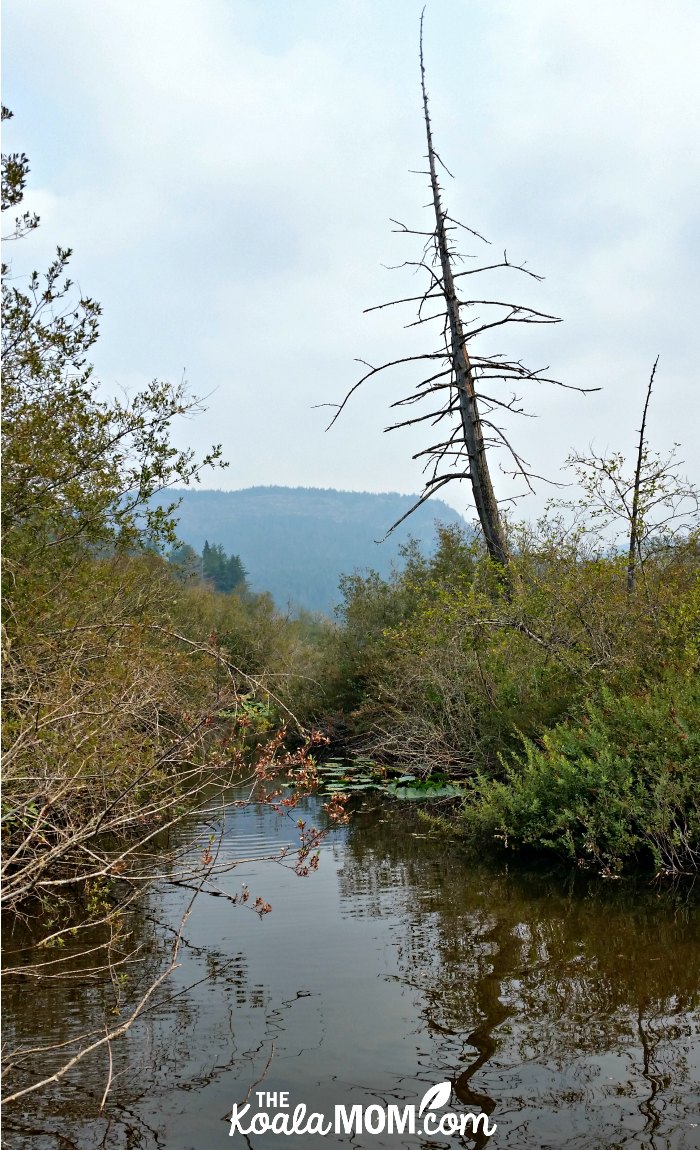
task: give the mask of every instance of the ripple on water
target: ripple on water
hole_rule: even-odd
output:
[[[45,1096],[29,1096],[22,1115],[6,1115],[6,1144],[12,1150],[25,1146],[186,1150],[230,1145],[223,1116],[264,1072],[265,1089],[289,1091],[292,1099],[331,1114],[335,1103],[416,1102],[430,1085],[449,1078],[455,1085],[455,1109],[486,1107],[498,1125],[493,1147],[652,1150],[698,1150],[698,1130],[700,935],[697,908],[684,900],[635,888],[477,865],[452,844],[413,833],[408,814],[395,823],[367,812],[325,842],[319,871],[303,880],[268,857],[295,850],[294,823],[261,807],[230,811],[219,827],[212,813],[189,825],[182,848],[197,851],[214,835],[222,864],[245,859],[216,881],[231,896],[244,884],[274,906],[265,919],[220,897],[199,898],[188,922],[180,966],[165,986],[157,1009],[141,1019],[114,1052],[115,1076],[105,1116],[97,1115],[106,1075],[105,1059],[84,1063]],[[27,1044],[38,1037],[59,1041],[109,1013],[112,983],[65,981],[26,988],[10,982],[5,989],[5,1042]],[[165,884],[132,925],[142,948],[142,974],[158,968],[189,893]],[[368,1146],[429,1146],[418,1138],[376,1136]],[[321,814],[311,801],[294,813],[312,820]],[[256,1150],[279,1144],[272,1136],[254,1139]],[[284,1146],[309,1146],[292,1136]]]

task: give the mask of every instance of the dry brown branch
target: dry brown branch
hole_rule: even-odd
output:
[[[134,964],[137,951],[115,954],[115,947],[121,946],[125,935],[119,925],[127,908],[141,899],[149,885],[166,883],[192,891],[192,897],[179,925],[167,967],[152,980],[124,1021],[75,1037],[64,1043],[21,1049],[3,1055],[3,1078],[11,1075],[35,1055],[45,1057],[63,1049],[74,1049],[57,1070],[7,1094],[5,1101],[9,1103],[56,1082],[86,1058],[107,1046],[109,1065],[102,1105],[103,1109],[113,1080],[112,1043],[124,1034],[154,1001],[155,992],[176,967],[183,931],[196,897],[202,894],[224,897],[263,916],[271,907],[261,898],[250,901],[247,889],[232,897],[215,885],[214,880],[247,860],[243,856],[221,857],[225,810],[259,800],[278,805],[281,812],[291,812],[301,795],[317,785],[316,767],[307,755],[312,743],[292,753],[283,750],[280,734],[276,734],[257,755],[246,777],[236,779],[240,795],[232,803],[223,801],[230,782],[227,775],[216,803],[211,800],[198,812],[204,826],[209,818],[218,818],[219,829],[202,849],[186,843],[171,850],[150,851],[151,839],[162,827],[143,832],[135,843],[117,853],[102,850],[98,841],[90,855],[105,856],[99,874],[110,874],[110,865],[119,864],[120,882],[127,884],[127,897],[110,908],[99,920],[110,930],[110,937],[99,945],[84,948],[65,956],[12,967],[8,974],[38,978],[64,977],[77,969],[82,977],[111,977],[119,1005],[117,970],[127,963]],[[280,863],[293,857],[292,866],[301,875],[316,867],[314,853],[326,832],[300,824],[298,847],[287,846],[269,856],[270,861]],[[192,809],[192,800],[203,798],[211,788],[213,777],[210,770],[205,776],[200,773],[198,786],[190,788],[188,810]],[[273,782],[281,773],[294,781],[295,788],[282,799]],[[96,873],[95,869],[72,874],[72,885],[85,884]],[[49,874],[38,884],[41,890],[59,887],[66,879],[52,879]],[[104,962],[84,968],[84,958],[104,951]],[[344,817],[339,803],[329,812],[330,824]],[[73,934],[71,924],[44,938],[56,941],[62,933]],[[175,827],[184,817],[181,813],[167,820],[166,826]],[[130,863],[127,874],[121,873],[126,863]],[[97,926],[94,920],[81,926]],[[132,863],[143,862],[142,870]],[[69,970],[53,968],[65,965]]]
[[[68,1060],[54,1073],[26,1087],[5,1096],[3,1101],[6,1106],[35,1091],[58,1081],[76,1065],[105,1045],[110,1043],[127,1032],[146,1008],[158,988],[178,966],[177,960],[184,927],[194,905],[196,894],[190,901],[186,910],[182,917],[168,967],[154,980],[141,997],[127,1019],[118,1026],[106,1031],[104,1036],[84,1047]],[[44,1051],[49,1051],[53,1047],[45,1047]]]
[[[107,1098],[111,1087],[113,1076],[113,1065],[112,1044],[110,1039],[108,1037],[107,1045],[109,1062],[108,1063],[108,1075],[107,1080],[99,1108],[99,1113],[103,1113]]]

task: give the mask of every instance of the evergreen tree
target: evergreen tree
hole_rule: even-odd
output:
[[[235,590],[245,590],[246,572],[238,555],[227,556],[222,544],[210,545],[207,539],[204,545],[202,556],[202,577],[211,583],[215,589],[223,593],[229,593]]]

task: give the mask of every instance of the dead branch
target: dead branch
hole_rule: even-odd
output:
[[[638,536],[639,522],[639,508],[641,477],[644,459],[645,432],[648,408],[659,358],[657,354],[651,373],[646,393],[640,430],[633,490],[633,499],[630,520],[627,577],[627,592],[631,595],[634,589],[635,569],[636,562],[639,552],[640,542]]]
[[[446,366],[415,383],[412,391],[391,401],[391,408],[430,402],[427,412],[389,424],[384,431],[423,424],[454,423],[454,428],[442,440],[415,453],[413,459],[426,459],[426,468],[434,470],[409,515],[446,482],[468,478],[489,555],[504,568],[509,563],[508,547],[488,464],[487,449],[501,445],[514,462],[514,471],[531,491],[533,480],[543,478],[531,472],[503,429],[481,418],[481,404],[487,413],[497,410],[530,417],[519,397],[498,395],[494,383],[516,380],[548,383],[585,394],[600,389],[568,385],[548,374],[548,369],[531,370],[518,361],[497,354],[485,356],[472,351],[474,342],[487,333],[514,325],[551,324],[562,322],[558,316],[511,300],[488,296],[464,299],[456,293],[457,280],[507,269],[539,282],[543,277],[521,263],[511,261],[504,249],[503,258],[457,270],[456,265],[463,257],[454,244],[454,231],[461,230],[487,243],[482,233],[451,216],[442,204],[442,190],[438,176],[438,165],[449,173],[434,144],[428,102],[423,44],[423,13],[421,17],[419,55],[423,114],[427,145],[427,166],[420,174],[428,177],[431,196],[429,206],[435,219],[432,231],[411,226],[392,218],[396,233],[424,240],[422,256],[393,266],[427,276],[426,290],[367,307],[367,313],[412,303],[418,312],[407,328],[441,324],[444,346],[435,351],[395,358],[380,365],[365,364],[368,369],[351,387],[336,408],[330,427],[334,424],[353,395],[364,383],[385,370],[438,360]],[[468,467],[438,474],[440,462],[449,458],[456,462],[462,456]],[[405,514],[389,530],[388,534],[407,518]],[[439,407],[428,399],[440,394]],[[482,390],[480,383],[490,380],[488,391]],[[484,426],[494,433],[487,438]],[[440,302],[439,309],[426,306]]]
[[[59,1081],[76,1065],[105,1045],[124,1035],[132,1026],[136,1020],[145,1010],[156,991],[179,965],[177,961],[183,930],[193,908],[196,897],[195,893],[182,917],[173,948],[169,965],[150,985],[139,1000],[127,1019],[111,1030],[106,1028],[104,1036],[84,1047],[68,1060],[53,1074],[31,1084],[4,1097],[4,1104],[7,1105],[35,1091]]]

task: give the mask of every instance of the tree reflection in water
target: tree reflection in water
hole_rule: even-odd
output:
[[[435,1083],[451,1080],[455,1111],[486,1111],[498,1125],[493,1150],[560,1150],[697,1150],[700,1140],[692,1108],[699,1063],[700,930],[698,913],[685,894],[550,873],[534,873],[471,860],[457,843],[426,835],[424,825],[411,815],[380,807],[359,811],[348,830],[325,848],[319,872],[306,881],[256,863],[230,879],[268,895],[274,910],[264,921],[223,911],[221,898],[199,903],[190,921],[181,967],[164,988],[161,1001],[115,1053],[114,1081],[104,1113],[99,1112],[106,1067],[85,1067],[50,1093],[4,1115],[7,1149],[185,1150],[233,1145],[224,1116],[263,1074],[265,1090],[290,1090],[292,1098],[332,1114],[333,1104],[414,1103]],[[6,1041],[31,1046],[37,1036],[56,1042],[92,1017],[99,1002],[107,1015],[114,1004],[114,986],[80,978],[36,985],[7,981],[4,1004]],[[134,939],[141,942],[142,969],[129,977],[152,977],[167,950],[168,924],[180,921],[179,894],[163,891],[132,924]],[[322,1139],[324,1148],[351,1145],[361,1149],[484,1147],[484,1139],[431,1139],[386,1134],[364,1139],[346,1135]],[[267,855],[281,833],[269,811],[251,810],[235,823],[236,834]],[[254,1150],[280,1149],[279,1136],[251,1137]],[[282,1139],[288,1150],[308,1150],[308,1139]]]
[[[691,1110],[700,1070],[700,934],[697,908],[686,890],[673,892],[552,871],[537,873],[475,863],[455,844],[442,849],[409,819],[401,835],[392,823],[370,819],[352,828],[341,876],[342,891],[351,914],[360,893],[366,913],[380,915],[404,901],[403,929],[395,933],[400,982],[415,991],[415,1002],[434,1046],[426,1059],[452,1080],[456,1097],[467,1109],[483,1109],[499,1124],[498,1143],[527,1148],[632,1146],[652,1150],[678,1150],[700,1146],[700,1116]]]

